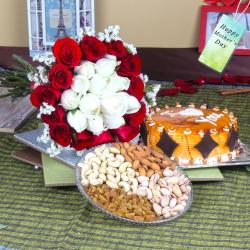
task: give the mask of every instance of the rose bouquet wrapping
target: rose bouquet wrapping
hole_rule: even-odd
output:
[[[59,153],[61,148],[72,148],[79,151],[104,143],[119,141],[123,142],[133,140],[139,133],[140,125],[145,117],[146,111],[149,107],[148,100],[155,102],[155,95],[158,89],[158,85],[154,87],[155,91],[149,88],[148,95],[145,92],[146,88],[147,76],[141,74],[141,60],[134,46],[123,42],[119,36],[119,26],[112,26],[97,35],[88,30],[83,32],[76,40],[68,37],[57,40],[52,48],[52,51],[36,58],[40,62],[45,66],[39,66],[36,72],[29,73],[29,78],[31,82],[32,91],[30,99],[32,104],[40,110],[38,117],[46,124],[43,133],[38,140],[46,143],[51,140],[51,145],[48,151],[51,155],[55,155]]]

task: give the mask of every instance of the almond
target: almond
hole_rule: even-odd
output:
[[[134,145],[130,145],[127,149],[128,152],[130,152],[136,149],[137,147],[137,145],[133,144]]]
[[[150,169],[147,171],[147,177],[151,177],[154,173],[154,170]]]
[[[173,162],[170,166],[169,165],[170,169],[175,170],[176,168],[176,164]]]
[[[160,163],[161,161],[161,159],[151,156],[148,156],[147,159],[152,162],[155,162]]]
[[[124,141],[123,145],[125,149],[128,149],[130,145],[129,143],[125,142]]]
[[[168,166],[172,164],[173,163],[169,160],[171,159],[164,159],[162,162],[162,164]]]
[[[158,164],[162,169],[166,169],[165,168],[169,167],[169,166],[162,163],[158,163]]]
[[[139,160],[135,160],[133,163],[133,169],[136,170],[138,169],[140,165],[140,161]]]
[[[144,165],[142,165],[142,169],[143,167],[147,172],[148,170],[148,166]]]
[[[163,174],[161,170],[155,170],[156,175],[157,173],[162,179],[163,175]]]
[[[136,145],[138,146],[136,147],[138,151],[144,151],[142,152],[146,151],[139,145]]]
[[[127,161],[131,163],[133,163],[133,160],[126,154],[124,155],[123,155],[126,161]]]
[[[139,171],[140,176],[146,176],[146,171],[142,166],[141,168],[140,166]]]
[[[151,162],[148,160],[143,158],[142,160],[141,158],[141,163],[149,167],[151,167]]]
[[[126,149],[122,147],[120,151],[122,152],[120,153],[124,156],[125,155],[127,155],[127,153]]]
[[[136,150],[133,151],[134,156],[138,159],[140,159],[146,156],[146,153],[144,151],[140,151],[140,152]]]
[[[165,156],[164,155],[156,151],[152,150],[152,154],[156,157],[161,159]]]
[[[129,157],[133,160],[136,160],[136,158],[134,154],[128,151],[127,153]]]
[[[151,167],[151,169],[155,170],[156,172],[156,170],[160,171],[160,166],[156,163],[153,162],[150,167]]]

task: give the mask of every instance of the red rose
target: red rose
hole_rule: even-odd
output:
[[[135,138],[139,133],[139,127],[133,127],[129,125],[124,125],[117,129],[113,130],[114,134],[117,136],[119,141],[122,142],[128,142]]]
[[[109,43],[105,43],[107,49],[107,53],[115,56],[118,58],[121,58],[126,56],[127,55],[127,51],[123,44],[124,43],[120,40],[116,40],[118,41],[112,41]]]
[[[82,49],[84,59],[94,62],[103,57],[106,53],[106,48],[103,42],[100,41],[100,40],[93,36],[84,36],[80,44]]]
[[[105,143],[112,142],[114,141],[114,139],[109,131],[105,131],[101,134],[99,136],[95,135],[94,135],[88,131],[87,132],[86,130],[81,133],[77,134],[76,142],[74,144],[74,148],[78,151],[95,146]]]
[[[122,60],[119,68],[118,73],[120,76],[133,77],[134,77],[138,76],[141,72],[141,60],[138,54],[134,55],[129,54]]]
[[[139,77],[135,77],[137,78],[132,78],[130,82],[130,86],[128,90],[127,89],[127,93],[137,98],[139,102],[140,101],[141,101],[144,95],[144,84],[141,78]]]
[[[74,40],[72,38],[66,37],[67,38],[58,39],[55,43],[52,49],[55,57],[58,63],[62,64],[67,67],[69,68],[73,68],[78,65],[80,64],[82,57],[82,53],[79,44]]]
[[[68,124],[64,123],[58,123],[51,126],[50,127],[50,136],[53,140],[59,144],[64,147],[66,147],[70,145],[72,140],[71,136],[71,132],[69,127]]]
[[[110,131],[104,131],[103,133],[97,136],[98,135],[94,135],[93,140],[93,145],[96,146],[101,144],[110,142],[114,142],[114,139],[111,134]]]
[[[141,103],[141,107],[139,111],[135,113],[131,114],[128,114],[124,116],[124,117],[129,125],[133,126],[135,127],[140,126],[140,125],[143,121],[146,115],[146,107],[145,103]]]
[[[50,69],[49,76],[49,80],[51,81],[52,85],[55,89],[67,89],[71,87],[72,81],[73,76],[72,71],[62,65],[58,64],[56,64]]]
[[[54,112],[53,111],[51,115],[44,115],[44,113],[41,117],[43,122],[44,122],[51,126],[51,125],[55,125],[54,124],[63,122],[65,117],[65,113],[64,109],[60,106],[57,106]]]
[[[93,134],[92,134],[88,131],[86,130],[80,133],[77,133],[76,136],[75,140],[73,144],[73,147],[78,151],[91,147],[92,145]]]
[[[56,102],[60,99],[61,95],[61,92],[51,87],[51,85],[39,85],[31,94],[30,98],[31,102],[35,107],[39,108],[43,102],[44,102],[50,105],[55,106]]]

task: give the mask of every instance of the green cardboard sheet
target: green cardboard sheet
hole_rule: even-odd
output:
[[[224,178],[219,168],[206,168],[202,169],[185,169],[184,171],[188,176],[191,180],[192,181],[223,181],[224,179]]]
[[[70,186],[74,186],[75,184],[75,180],[74,169],[54,159],[49,157],[48,155],[42,154],[42,162],[43,166],[44,178],[45,186],[49,187]]]

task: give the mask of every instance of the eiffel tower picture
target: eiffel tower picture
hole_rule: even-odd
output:
[[[55,37],[55,39],[56,39],[68,36],[66,31],[66,27],[64,23],[63,10],[63,5],[62,1],[64,0],[59,0],[60,4],[59,17],[59,23],[57,27],[57,33]]]

